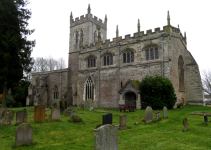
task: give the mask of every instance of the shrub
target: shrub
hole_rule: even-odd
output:
[[[16,104],[16,103],[14,99],[11,95],[7,95],[6,100],[6,106],[8,107],[17,105]]]
[[[146,76],[146,77],[142,79],[141,83],[139,84],[139,88],[142,93],[142,98],[143,102],[147,103],[147,105],[152,107],[152,109],[161,109],[165,106],[169,109],[171,109],[174,105],[176,101],[176,95],[174,92],[173,84],[171,82],[168,78],[164,78],[160,76],[157,75],[153,77],[151,76]]]
[[[82,122],[83,122],[83,120],[80,116],[76,115],[71,117],[71,121],[75,123]]]

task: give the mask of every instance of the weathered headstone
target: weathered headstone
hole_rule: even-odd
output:
[[[74,116],[78,115],[77,114],[77,112],[73,109],[70,113],[70,119]]]
[[[108,113],[110,114],[103,115],[103,125],[108,124],[112,124],[112,113]]]
[[[60,118],[60,109],[56,108],[53,108],[51,111],[51,119],[54,120],[59,120]]]
[[[127,128],[127,116],[122,114],[121,116],[120,114],[119,123],[120,123],[119,128],[121,130],[126,130]]]
[[[14,117],[15,112],[14,111],[5,109],[5,110],[2,115],[4,115],[1,117],[3,117],[2,121],[3,119],[3,124],[6,125],[11,125]]]
[[[151,107],[149,106],[148,106],[145,111],[145,119],[146,123],[149,123],[153,121],[153,111]]]
[[[2,108],[4,107],[0,108],[0,119],[3,119],[4,118],[3,113],[6,109],[7,108]]]
[[[27,122],[28,118],[27,112],[26,109],[24,109],[21,111],[16,112],[16,123],[18,123]]]
[[[88,99],[87,102],[87,104],[90,112],[91,111],[94,109],[93,103],[93,100],[92,99]]]
[[[94,140],[95,138],[94,145],[94,150],[118,150],[118,125],[112,125],[109,124],[105,125],[98,127],[100,128],[94,129]]]
[[[156,112],[155,114],[155,118],[158,119],[160,119],[160,112]]]
[[[70,107],[71,108],[67,108],[64,112],[65,115],[70,116],[70,114],[73,109]]]
[[[80,109],[84,109],[84,104],[80,104],[79,107],[80,105]]]
[[[36,107],[35,105],[34,112],[34,119],[35,123],[37,121],[44,121],[45,119],[45,106],[43,105],[37,105]]]
[[[28,144],[32,143],[33,134],[33,130],[30,124],[26,123],[23,123],[19,125],[16,131],[15,144],[17,146],[23,145],[24,144]]]
[[[204,122],[207,123],[208,123],[208,119],[207,114],[204,114]]]
[[[183,121],[184,131],[187,131],[188,129],[188,123],[187,118],[184,118]]]
[[[67,102],[64,97],[63,97],[59,103],[60,107],[60,109],[61,115],[63,113],[66,108],[67,110]]]
[[[167,107],[164,107],[163,110],[163,118],[167,117]]]

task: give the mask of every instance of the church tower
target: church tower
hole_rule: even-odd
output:
[[[95,16],[92,15],[90,5],[89,5],[87,10],[87,14],[85,16],[83,15],[74,19],[73,18],[73,14],[71,11],[70,18],[70,30],[69,41],[69,45],[68,74],[67,80],[68,82],[67,86],[69,90],[69,94],[70,104],[72,104],[72,98],[75,93],[76,95],[77,87],[77,83],[79,67],[79,52],[81,51],[81,47],[88,45],[95,44],[99,41],[103,41],[104,42],[107,38],[107,16],[105,16],[105,20],[103,21]],[[100,36],[97,35],[99,34]]]

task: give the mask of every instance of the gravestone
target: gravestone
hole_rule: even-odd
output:
[[[88,104],[89,111],[92,111],[94,108],[92,99],[88,99],[87,102],[87,106]]]
[[[160,112],[156,112],[155,117],[156,119],[160,119]]]
[[[120,123],[119,128],[121,130],[126,130],[127,128],[127,116],[122,114],[121,116],[120,114],[119,123]]]
[[[77,114],[77,112],[73,109],[70,113],[70,119],[74,116],[78,115]]]
[[[118,125],[114,126],[116,125],[107,124],[107,125],[100,126],[99,128],[95,129],[94,130],[94,140],[95,138],[94,145],[94,150],[118,150]]]
[[[103,125],[108,124],[112,124],[112,113],[108,113],[110,114],[103,115]]]
[[[208,123],[208,119],[207,114],[204,114],[204,122],[207,123]]]
[[[184,118],[183,121],[184,131],[187,131],[188,129],[188,123],[187,118]]]
[[[33,130],[30,124],[26,123],[23,123],[19,125],[16,131],[15,144],[16,146],[25,145],[23,144],[28,144],[32,143],[33,134]]]
[[[146,123],[149,123],[153,121],[153,111],[151,107],[149,106],[148,106],[145,111],[145,119]]]
[[[167,107],[164,107],[163,110],[163,118],[167,117]]]
[[[84,104],[79,104],[80,108],[80,109],[84,109]]]
[[[27,122],[28,118],[27,112],[26,109],[24,109],[21,111],[16,112],[16,123],[18,123]]]
[[[62,114],[63,113],[66,108],[67,110],[67,102],[64,97],[63,97],[59,103],[60,105],[60,113]]]
[[[7,108],[0,108],[0,119],[3,119],[4,118],[3,113],[6,109]]]
[[[60,109],[56,108],[53,108],[51,111],[51,119],[54,120],[59,120],[60,118]]]
[[[35,105],[34,112],[34,119],[35,123],[37,121],[44,121],[45,119],[45,106],[43,105],[37,105],[36,107]]]
[[[71,107],[69,108],[68,108],[64,111],[65,115],[70,116],[70,114],[73,109]]]
[[[15,112],[14,111],[5,109],[3,113],[2,114],[2,124],[7,125],[11,125],[14,117]]]

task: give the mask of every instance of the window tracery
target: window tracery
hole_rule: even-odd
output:
[[[91,99],[94,100],[94,85],[92,80],[90,76],[89,76],[86,82],[85,87],[85,100]]]
[[[113,65],[113,55],[111,54],[107,54],[103,57],[104,59],[104,66],[109,65]]]
[[[128,51],[124,53],[123,54],[123,63],[129,63],[134,62],[134,52],[132,51]]]
[[[145,53],[146,55],[146,60],[150,60],[159,59],[159,52],[157,47],[153,48],[153,47],[146,49]]]

